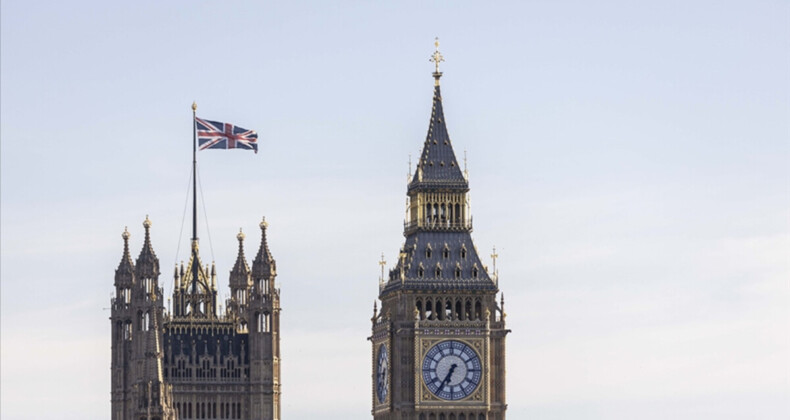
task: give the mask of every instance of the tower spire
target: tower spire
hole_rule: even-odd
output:
[[[462,172],[455,155],[449,136],[443,111],[442,97],[439,80],[443,73],[439,71],[439,63],[445,61],[438,49],[438,37],[435,42],[436,50],[429,60],[435,64],[435,70],[433,74],[435,81],[432,110],[427,136],[413,176],[409,186],[409,191],[418,188],[437,186],[447,187],[456,190],[468,190],[468,183]]]
[[[152,223],[147,214],[143,224],[145,230],[144,243],[136,263],[136,273],[138,278],[157,278],[160,273],[159,268],[159,261],[152,247],[150,236],[150,230]]]
[[[246,258],[244,252],[244,247],[243,243],[246,236],[240,228],[240,230],[236,237],[239,243],[239,247],[237,259],[231,272],[230,280],[232,284],[247,284],[249,280],[250,269],[246,261]]]
[[[276,264],[268,247],[266,232],[268,225],[264,217],[259,225],[261,229],[261,243],[257,254],[253,262],[252,271],[254,277],[259,278],[267,278],[276,275]]]
[[[132,283],[133,280],[134,266],[129,250],[129,242],[130,234],[127,227],[121,235],[124,242],[124,248],[122,258],[116,271],[115,278],[116,286],[120,283]]]

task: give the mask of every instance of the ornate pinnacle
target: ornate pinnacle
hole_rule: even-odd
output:
[[[385,270],[386,262],[384,257],[384,253],[382,253],[381,256],[381,261],[380,259],[379,264],[381,267],[381,274],[380,281],[383,281],[384,279]]]
[[[121,236],[124,242],[124,259],[129,258],[130,260],[129,251],[129,239],[131,235],[128,231],[128,227],[125,227],[124,231]]]
[[[445,61],[442,55],[439,50],[439,40],[437,36],[435,39],[435,51],[432,55],[430,59],[430,61],[435,63],[435,73],[433,74],[442,74],[439,70],[439,63]]]
[[[138,277],[155,277],[159,275],[159,262],[151,245],[150,230],[152,223],[147,214],[143,224],[145,231],[144,243],[139,255],[135,264]]]
[[[495,275],[496,273],[496,261],[499,255],[498,255],[496,251],[496,247],[494,245],[493,249],[493,253],[491,255],[492,260],[493,264],[493,269]]]
[[[245,258],[243,241],[246,237],[241,228],[236,236],[238,240],[239,244],[237,259],[233,268],[231,271],[231,283],[242,282],[247,283],[247,277],[250,271]],[[212,271],[212,285],[214,285],[214,271]]]
[[[264,217],[259,225],[261,229],[261,241],[259,250],[253,262],[252,271],[254,276],[261,278],[263,277],[268,278],[276,274],[275,262],[268,248],[266,233],[268,225]]]
[[[442,55],[439,51],[439,40],[437,36],[435,39],[435,50],[430,59],[428,60],[435,64],[435,71],[433,74],[437,87],[439,83],[439,78],[443,75],[439,70],[439,63],[445,61]]]

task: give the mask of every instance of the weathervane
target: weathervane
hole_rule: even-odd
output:
[[[435,39],[435,51],[432,55],[429,61],[435,63],[435,71],[433,75],[436,80],[436,84],[438,85],[440,76],[443,74],[439,71],[439,63],[445,61],[442,55],[439,50],[439,40],[437,36]]]

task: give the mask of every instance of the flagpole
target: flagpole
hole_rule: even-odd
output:
[[[192,166],[193,172],[192,176],[193,184],[193,198],[192,221],[192,241],[191,248],[193,265],[192,263],[192,275],[193,279],[192,284],[192,292],[195,293],[196,291],[198,272],[197,243],[198,239],[197,234],[197,205],[196,182],[196,114],[197,104],[193,101],[192,107],[193,113],[193,157]]]

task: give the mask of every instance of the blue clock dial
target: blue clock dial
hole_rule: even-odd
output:
[[[379,403],[385,403],[388,392],[388,358],[386,345],[382,344],[379,348],[378,353],[378,358],[376,376],[376,392]]]
[[[437,343],[426,353],[422,365],[422,375],[424,383],[431,392],[438,397],[445,400],[460,400],[470,395],[479,385],[482,375],[482,367],[479,356],[471,347],[461,341],[450,340]]]

